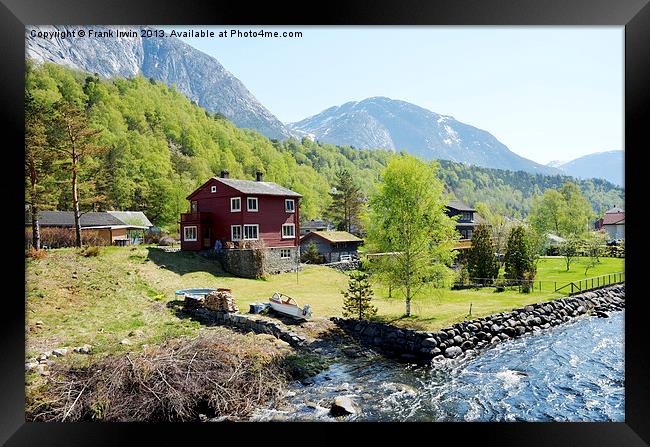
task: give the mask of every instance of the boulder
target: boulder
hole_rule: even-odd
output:
[[[60,357],[67,355],[68,351],[68,349],[66,348],[60,348],[52,351],[53,356]]]
[[[82,354],[90,354],[92,347],[91,345],[85,345],[80,347],[78,352]]]
[[[457,357],[462,354],[462,350],[460,347],[456,346],[452,346],[446,349],[445,350],[445,357],[449,358],[453,358]]]
[[[461,349],[465,351],[473,348],[474,346],[474,345],[471,341],[467,340],[468,341],[463,342],[461,346]]]
[[[433,348],[437,347],[438,345],[438,343],[436,339],[431,337],[423,340],[421,344],[422,344],[422,347]]]
[[[354,401],[350,397],[344,396],[336,396],[330,408],[330,415],[336,417],[349,415],[354,414],[358,414],[359,410]]]

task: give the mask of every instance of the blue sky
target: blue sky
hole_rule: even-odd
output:
[[[607,150],[623,149],[623,110],[624,102],[623,67],[624,31],[623,27],[343,27],[211,26],[192,29],[231,30],[302,31],[302,38],[247,38],[243,37],[183,38],[187,43],[219,60],[224,67],[240,79],[257,99],[283,122],[297,121],[320,112],[329,107],[374,96],[383,96],[407,101],[490,132],[514,152],[538,162],[546,163],[552,160],[570,160],[586,154]],[[175,25],[176,30],[190,29]]]

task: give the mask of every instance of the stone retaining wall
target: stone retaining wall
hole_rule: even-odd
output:
[[[581,315],[589,314],[601,317],[608,317],[607,312],[623,310],[625,306],[625,284],[609,287],[547,302],[534,304],[506,312],[462,322],[435,332],[424,332],[405,329],[386,324],[348,319],[331,318],[336,324],[361,342],[378,348],[387,355],[407,361],[427,361],[438,358],[454,358],[465,352],[483,349],[499,342],[559,325]]]
[[[256,254],[254,249],[224,249],[218,252],[211,251],[211,256],[216,259],[221,263],[224,270],[234,275],[246,278],[258,278],[266,274],[275,274],[285,272],[295,271],[298,260],[299,252],[298,247],[284,247],[276,248],[263,248],[264,254],[262,264],[258,265],[256,258]],[[290,258],[281,258],[281,250],[289,250],[290,254]]]
[[[185,312],[205,323],[227,326],[242,330],[246,332],[251,331],[257,333],[263,333],[272,335],[277,338],[288,343],[294,347],[301,347],[308,343],[306,339],[278,322],[250,315],[235,313],[213,311],[203,307],[197,308],[186,308]]]
[[[358,269],[360,265],[360,260],[355,260],[346,262],[340,261],[331,263],[323,264],[323,265],[331,268],[341,272],[345,272]]]

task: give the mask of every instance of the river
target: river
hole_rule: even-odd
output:
[[[359,420],[368,421],[624,421],[624,311],[612,313],[610,318],[586,317],[539,333],[508,341],[482,352],[473,358],[448,360],[425,367],[407,366],[379,356],[371,358],[343,358],[314,378],[313,385],[292,384],[285,398],[285,406],[279,411],[263,410],[254,415],[253,420],[273,419],[307,421]],[[334,396],[350,396],[362,410],[359,415],[334,419],[327,414]]]

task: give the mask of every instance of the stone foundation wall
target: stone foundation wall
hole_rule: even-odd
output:
[[[265,263],[264,270],[265,268],[265,273],[272,274],[295,271],[297,264],[299,269],[299,247],[286,247],[284,248],[267,248]],[[290,258],[286,259],[281,258],[281,250],[285,250],[290,249]]]
[[[607,317],[607,312],[623,310],[625,306],[625,285],[618,285],[547,302],[530,305],[510,311],[459,323],[436,332],[422,332],[399,328],[391,325],[372,322],[337,318],[331,318],[335,323],[361,342],[378,348],[386,354],[407,361],[427,361],[438,358],[454,358],[465,352],[483,349],[499,342],[559,325],[572,319],[587,314],[603,317]]]
[[[224,270],[234,275],[247,278],[258,278],[266,274],[274,274],[291,271],[295,271],[299,252],[298,247],[288,247],[284,248],[264,248],[264,260],[260,266],[254,249],[226,249],[222,250],[216,254],[216,258],[221,263]],[[291,252],[290,257],[286,259],[281,258],[281,250],[288,250]]]

